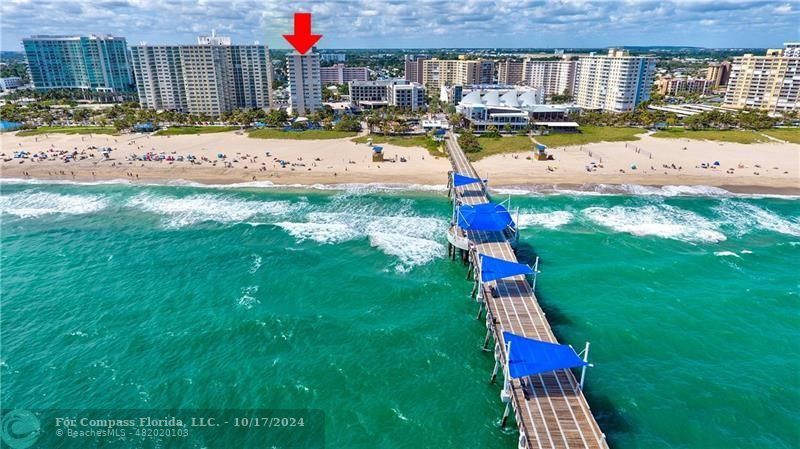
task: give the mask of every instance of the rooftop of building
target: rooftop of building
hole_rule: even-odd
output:
[[[33,35],[29,37],[21,39],[24,41],[33,40],[62,40],[67,41],[84,39],[85,38],[92,39],[115,40],[123,40],[126,38],[107,34],[90,34],[85,36],[83,35]]]

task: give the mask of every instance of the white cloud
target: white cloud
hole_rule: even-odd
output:
[[[287,47],[281,36],[291,31],[293,12],[312,11],[314,31],[324,35],[320,47],[559,47],[600,47],[610,45],[680,45],[744,47],[773,46],[796,38],[800,14],[787,1],[735,0],[637,0],[615,1],[553,0],[421,0],[347,0],[286,2],[282,0],[205,0],[201,1],[125,0],[95,0],[89,4],[79,0],[3,0],[0,4],[0,25],[3,49],[19,49],[19,39],[27,35],[49,33],[107,33],[125,36],[131,42],[189,43],[200,32],[207,32],[212,28],[223,30],[238,42],[248,42],[257,39],[276,47]]]

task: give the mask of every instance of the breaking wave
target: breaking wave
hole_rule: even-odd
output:
[[[382,215],[385,211],[378,207],[371,206],[365,207],[349,206],[343,211],[316,211],[305,214],[303,221],[283,221],[275,224],[285,230],[299,242],[310,240],[323,244],[334,244],[366,237],[372,246],[387,254],[400,259],[400,270],[427,263],[443,254],[444,246],[436,241],[442,237],[446,228],[446,221],[440,218],[424,217],[409,215]],[[401,209],[395,213],[403,214],[408,213]]]
[[[163,216],[167,227],[179,228],[199,223],[211,221],[225,224],[242,222],[257,216],[282,216],[297,208],[302,207],[303,203],[293,203],[289,201],[253,201],[228,198],[216,195],[195,195],[181,198],[160,196],[143,193],[132,198],[127,202],[127,206],[132,207]]]
[[[518,225],[520,228],[541,227],[549,229],[556,229],[571,222],[574,216],[571,212],[565,211],[553,211],[555,212],[537,213],[525,213],[519,215]]]
[[[395,267],[400,271],[407,271],[412,267],[429,263],[435,259],[443,256],[445,246],[438,242],[394,233],[377,232],[369,236],[370,245],[379,249],[384,253],[398,258],[401,264]]]
[[[726,223],[733,228],[737,235],[742,235],[758,228],[792,236],[800,236],[800,222],[780,217],[776,214],[770,211],[748,203],[739,201],[725,201],[714,210],[720,215],[725,218]]]
[[[354,229],[343,223],[322,223],[300,222],[279,222],[275,224],[282,228],[300,242],[307,240],[311,240],[325,244],[338,243],[358,237],[359,233]]]
[[[58,214],[77,215],[94,213],[102,210],[110,205],[110,199],[102,195],[75,195],[25,191],[8,195],[0,195],[0,212],[22,218],[32,218],[50,214]]]
[[[635,207],[615,206],[610,208],[592,207],[582,210],[583,215],[595,223],[617,231],[639,236],[654,236],[690,242],[718,242],[726,240],[725,235],[718,229],[716,224],[695,213],[667,205],[648,205],[641,207]]]

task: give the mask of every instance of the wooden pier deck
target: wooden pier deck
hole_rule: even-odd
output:
[[[577,380],[570,370],[564,369],[511,381],[511,405],[520,433],[519,448],[608,448],[605,436],[594,418]],[[528,282],[523,275],[488,283],[496,288],[496,298],[488,290],[483,292],[486,308],[486,325],[495,342],[502,341],[502,332],[507,331],[523,336],[549,342],[558,343]],[[466,236],[470,243],[469,258],[478,273],[480,269],[477,253],[516,262],[516,257],[510,243],[499,232],[467,231],[456,228],[456,232]],[[449,133],[446,139],[446,145],[454,171],[467,176],[479,178],[453,135]],[[489,201],[481,184],[471,184],[454,189],[454,196],[463,204],[481,204]],[[495,344],[495,353],[504,367],[507,359],[505,346]]]

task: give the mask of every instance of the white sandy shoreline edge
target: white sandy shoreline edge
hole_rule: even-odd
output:
[[[489,186],[490,193],[497,195],[525,196],[530,195],[622,196],[704,197],[731,197],[756,198],[800,199],[800,193],[789,192],[784,188],[769,189],[762,186],[731,186],[727,188],[702,185],[675,185],[653,186],[634,184],[593,184],[571,185],[549,184],[529,184],[525,185],[511,185]],[[0,186],[5,185],[64,185],[95,186],[110,185],[186,187],[212,189],[271,189],[333,191],[341,191],[353,193],[390,192],[447,192],[447,186],[443,184],[366,183],[300,184],[278,184],[268,181],[237,182],[224,184],[208,184],[181,179],[176,179],[160,182],[152,180],[137,182],[126,179],[116,179],[92,181],[82,181],[0,177]]]

